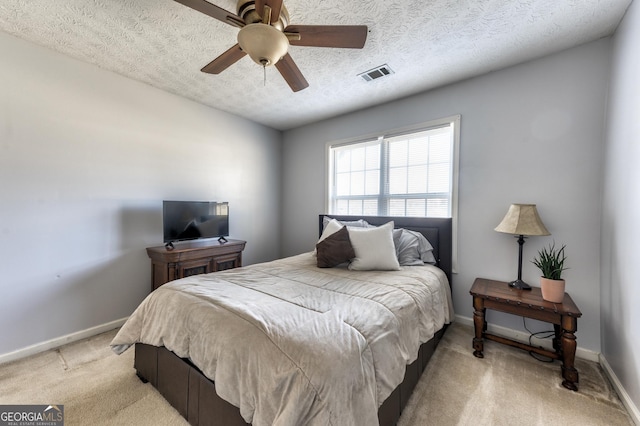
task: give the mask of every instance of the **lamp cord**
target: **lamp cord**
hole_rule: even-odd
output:
[[[542,339],[546,339],[550,338],[555,337],[555,331],[551,330],[536,332],[535,333],[529,330],[526,324],[526,318],[522,316],[523,320],[523,325],[526,331],[530,333],[529,340],[529,345],[532,346],[532,338]],[[529,355],[540,362],[552,363],[555,359],[542,356],[532,351],[528,351]]]

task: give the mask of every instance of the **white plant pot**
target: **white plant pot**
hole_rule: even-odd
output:
[[[564,298],[565,290],[565,280],[554,280],[541,277],[540,280],[542,298],[547,301],[555,303],[562,303]]]

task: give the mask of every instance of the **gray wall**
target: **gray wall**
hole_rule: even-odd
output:
[[[640,300],[640,259],[638,245],[640,241],[640,167],[640,86],[639,82],[640,67],[640,5],[635,1],[630,7],[613,40],[612,71],[607,122],[603,200],[601,281],[602,353],[636,406],[640,407],[640,314],[638,307]]]
[[[245,264],[268,260],[278,257],[279,241],[281,133],[249,121],[209,108],[0,33],[0,223],[0,330],[0,355],[126,317],[131,313],[150,289],[150,263],[144,247],[162,244],[161,200],[165,199],[213,200],[230,201],[230,236],[249,241],[244,255]]]
[[[517,243],[513,237],[493,231],[506,212],[510,203],[537,203],[540,215],[553,236],[529,238],[524,248],[523,279],[538,286],[539,271],[529,262],[540,248],[554,241],[567,245],[570,270],[566,271],[567,289],[583,312],[577,335],[579,346],[596,352],[600,352],[600,239],[601,177],[605,106],[609,74],[608,63],[610,40],[605,39],[557,54],[395,102],[285,132],[283,150],[283,184],[282,235],[283,255],[289,255],[312,249],[317,237],[316,218],[325,208],[326,142],[400,127],[461,113],[459,200],[459,269],[453,280],[454,303],[457,314],[472,317],[471,299],[468,292],[475,277],[509,280],[517,276]],[[521,318],[489,312],[489,321],[514,329],[522,329]],[[533,323],[532,328],[548,329],[548,325]]]

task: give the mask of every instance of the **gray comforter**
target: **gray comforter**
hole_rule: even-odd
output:
[[[190,359],[204,374],[215,382],[219,396],[238,407],[243,418],[254,425],[376,425],[379,406],[403,379],[406,364],[414,362],[420,344],[430,339],[453,315],[449,285],[443,272],[430,265],[406,267],[399,271],[370,272],[350,271],[345,268],[319,269],[312,252],[284,259],[216,273],[190,277],[165,284],[147,297],[126,322],[112,342],[112,348],[118,355],[137,342],[166,347],[181,357]]]

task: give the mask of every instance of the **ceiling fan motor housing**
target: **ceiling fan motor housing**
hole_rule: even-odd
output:
[[[241,17],[247,25],[249,24],[263,22],[262,17],[257,13],[254,0],[238,0],[237,5],[237,15]],[[277,20],[272,19],[271,25],[280,31],[283,31],[289,24],[289,15],[286,7],[282,4],[280,14]]]

